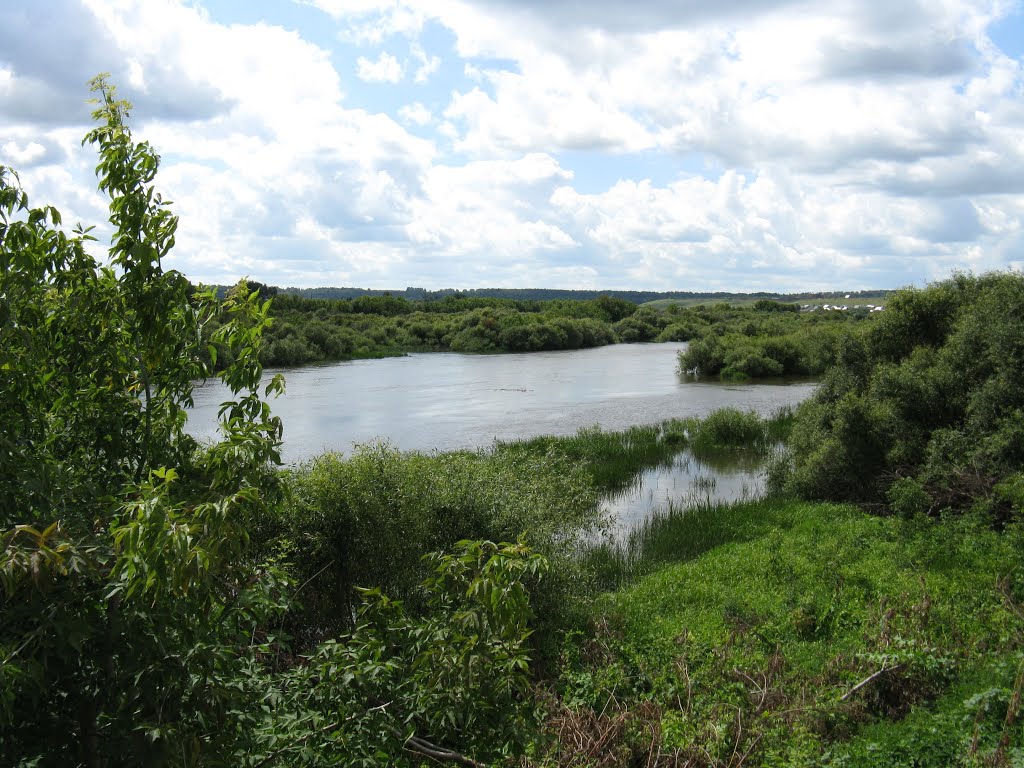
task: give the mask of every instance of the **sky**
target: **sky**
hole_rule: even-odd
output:
[[[97,226],[99,236],[108,236],[106,200],[96,191],[95,150],[80,143],[90,124],[88,79],[105,71],[132,107],[133,136],[150,142],[162,157],[156,184],[180,218],[176,247],[165,263],[197,282],[229,285],[244,276],[273,285],[450,288],[517,287],[748,292],[892,288],[944,279],[953,273],[1024,269],[1024,18],[1019,2],[1002,0],[250,0],[0,0],[0,165],[16,168],[33,204],[55,204],[67,221]]]

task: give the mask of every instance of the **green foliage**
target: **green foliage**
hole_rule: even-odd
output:
[[[356,587],[375,586],[415,609],[423,606],[417,586],[424,575],[422,553],[447,549],[462,539],[510,540],[525,536],[532,547],[559,565],[540,599],[539,610],[547,617],[557,612],[574,573],[570,560],[583,533],[594,528],[596,497],[588,479],[579,467],[554,453],[498,451],[493,454],[457,453],[434,455],[399,452],[382,444],[359,448],[349,459],[328,453],[293,472],[290,497],[285,504],[249,521],[253,536],[270,550],[280,540],[298,552],[297,578],[304,583],[302,607],[292,619],[293,632],[304,640],[317,639],[350,626],[357,598]]]
[[[685,427],[682,422],[670,421],[661,425],[635,426],[620,432],[607,432],[596,426],[579,430],[575,435],[561,437],[543,436],[528,440],[506,443],[500,442],[496,445],[495,454],[511,456],[518,455],[532,456],[535,460],[548,461],[554,457],[584,468],[597,491],[608,492],[620,489],[632,481],[641,470],[669,463],[686,442]]]
[[[998,765],[1024,748],[1019,715],[1022,688],[1019,644],[1024,635],[1024,614],[1020,600],[1024,558],[1018,523],[999,534],[978,517],[903,520],[868,516],[853,507],[772,500],[749,504],[670,510],[636,536],[630,584],[594,606],[592,624],[566,643],[555,688],[560,699],[549,707],[550,758],[599,766],[606,755],[616,755],[617,764],[643,764],[648,755],[659,754],[666,764],[736,764],[737,756],[754,765]]]
[[[312,362],[386,356],[425,351],[489,352],[523,352],[587,348],[625,341],[650,340],[666,325],[662,315],[647,309],[639,313],[635,303],[603,296],[593,300],[579,301],[564,300],[532,301],[477,297],[471,298],[448,296],[438,301],[412,301],[396,296],[363,296],[350,300],[307,299],[277,293],[273,306],[274,325],[266,331],[266,341],[261,358],[264,365],[289,366]],[[634,321],[630,316],[637,313],[646,319]]]
[[[162,260],[173,245],[176,220],[152,185],[159,159],[147,143],[134,143],[126,124],[129,108],[101,76],[92,85],[99,95],[96,126],[85,139],[99,148],[98,185],[110,197],[111,246],[108,265],[101,265],[84,249],[89,236],[82,226],[67,237],[54,208],[31,208],[12,171],[0,168],[0,374],[4,378],[0,400],[0,532],[3,596],[0,605],[0,735],[6,759],[49,764],[84,764],[192,762],[200,751],[224,746],[216,722],[239,697],[228,685],[256,628],[281,611],[276,595],[286,581],[276,566],[236,563],[247,536],[235,520],[279,498],[279,483],[265,468],[279,458],[280,422],[272,418],[260,390],[259,337],[268,322],[266,305],[242,285],[222,304],[210,292],[195,291],[180,273],[163,269]],[[214,337],[233,357],[220,375],[234,395],[220,411],[224,439],[202,452],[183,430],[194,379],[207,375],[202,329],[215,315],[226,318]],[[276,379],[265,390],[268,394],[282,388]]]
[[[351,496],[310,509],[301,505],[330,486],[329,470],[311,470],[290,498],[277,467],[282,427],[263,398],[283,390],[280,376],[263,379],[262,340],[271,323],[269,289],[238,284],[222,301],[163,267],[178,223],[152,184],[160,161],[148,143],[135,143],[127,126],[129,107],[100,76],[97,127],[86,136],[99,149],[99,187],[110,196],[111,245],[107,265],[89,255],[84,227],[67,236],[54,208],[31,208],[14,172],[0,167],[0,621],[0,761],[7,765],[418,765],[423,759],[467,759],[451,747],[494,760],[521,753],[532,736],[533,707],[528,694],[529,586],[538,581],[547,563],[523,544],[454,543],[462,533],[523,531],[547,549],[570,551],[579,518],[557,522],[557,515],[593,507],[589,486],[569,466],[557,475],[540,461],[402,460],[382,449],[355,461]],[[311,543],[339,559],[333,564],[353,578],[395,584],[408,593],[415,610],[367,589],[352,633],[297,656],[283,629],[296,614],[295,595],[326,590],[293,563]],[[201,447],[183,432],[193,384],[216,368],[232,396],[220,407],[221,440]],[[409,564],[435,543],[455,548],[417,568]],[[433,470],[447,473],[456,487],[431,487]],[[397,303],[375,298],[370,309],[402,312]],[[394,502],[388,494],[405,489],[416,498]],[[300,523],[288,517],[298,507],[310,515]],[[407,583],[413,570],[423,579],[418,587]],[[317,326],[309,338],[329,337]]]
[[[837,745],[825,755],[822,764],[836,768],[883,765],[899,768],[980,768],[984,766],[1017,764],[1024,755],[1024,746],[1020,743],[1018,719],[1022,680],[1020,673],[1022,659],[1019,653],[979,663],[965,672],[961,680],[932,704],[914,707],[906,718],[898,722],[882,722],[866,728],[847,744]]]
[[[694,450],[703,451],[727,448],[744,448],[756,449],[763,447],[768,437],[765,423],[755,411],[743,411],[733,408],[722,408],[713,412],[700,421],[694,429],[689,443]]]
[[[546,561],[522,545],[462,541],[449,554],[426,557],[429,574],[422,583],[427,607],[423,616],[411,616],[402,602],[388,598],[378,589],[364,590],[356,627],[350,635],[321,644],[310,657],[270,681],[261,679],[263,706],[246,718],[255,734],[253,746],[235,756],[238,765],[288,765],[419,766],[425,758],[497,761],[523,752],[535,730],[535,706],[530,695],[528,628],[531,610],[524,582],[536,582],[547,569]]]
[[[994,490],[1020,469],[1024,454],[1024,277],[1010,273],[977,277],[959,276],[928,288],[898,293],[861,338],[847,340],[814,397],[800,409],[792,439],[793,469],[789,488],[808,497],[879,502],[886,498],[905,514],[917,509],[965,509],[980,501],[990,505],[996,513],[1006,516],[1014,505]],[[889,487],[899,478],[900,484],[890,494]]]
[[[927,513],[931,505],[931,498],[918,482],[912,478],[900,478],[890,485],[887,492],[887,498],[890,508],[895,514],[908,519],[918,515]]]
[[[800,305],[793,303],[785,303],[772,300],[762,299],[755,302],[753,307],[756,311],[765,312],[800,312]]]
[[[681,370],[704,377],[716,376],[724,380],[739,380],[787,375],[818,375],[825,371],[836,359],[841,341],[856,328],[864,317],[844,312],[816,312],[800,313],[798,305],[762,300],[749,307],[722,305],[684,309],[676,313],[674,322],[662,332],[661,339],[687,340],[691,343],[679,356]]]

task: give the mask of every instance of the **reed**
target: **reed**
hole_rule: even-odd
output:
[[[669,463],[684,443],[685,434],[677,429],[669,433],[663,425],[634,426],[621,432],[607,432],[597,426],[581,429],[575,435],[561,437],[543,436],[520,442],[497,442],[494,449],[496,454],[540,456],[556,455],[582,465],[599,492],[607,493],[625,488],[642,470]]]
[[[605,590],[615,590],[668,564],[691,560],[726,542],[748,539],[761,531],[759,509],[769,501],[751,500],[735,503],[717,503],[710,500],[710,494],[697,487],[690,498],[668,503],[619,540],[600,542],[585,554],[586,567],[593,573],[600,587]]]

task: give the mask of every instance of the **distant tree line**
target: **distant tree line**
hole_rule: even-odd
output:
[[[281,288],[264,286],[275,294],[291,295],[313,299],[353,299],[365,296],[393,296],[412,301],[433,302],[451,298],[490,298],[533,301],[568,300],[586,301],[605,296],[622,299],[637,304],[661,300],[693,300],[713,302],[758,299],[776,300],[788,302],[817,299],[854,298],[884,294],[884,291],[842,291],[783,294],[764,292],[744,293],[726,292],[591,290],[520,288],[441,289],[433,291],[417,287],[408,287],[404,289],[371,289],[351,287]]]
[[[519,301],[481,297],[449,297],[433,302],[412,302],[400,296],[366,296],[343,300],[308,299],[279,293],[272,303],[273,324],[266,334],[262,362],[275,367],[323,361],[390,356],[413,352],[446,351],[482,353],[523,352],[587,348],[620,342],[654,340],[665,325],[659,312],[641,309],[626,300],[604,297],[590,301]]]
[[[836,340],[846,322],[866,316],[867,312],[801,314],[799,304],[762,298],[744,306],[722,301],[695,305],[639,305],[622,296],[600,295],[591,299],[537,299],[488,297],[479,292],[451,292],[439,298],[415,299],[389,293],[367,294],[345,299],[304,298],[258,282],[249,282],[250,289],[271,303],[272,326],[265,332],[262,364],[279,367],[340,360],[392,356],[413,352],[450,351],[472,353],[530,352],[587,348],[618,343],[690,341],[692,346],[681,361],[681,368],[701,376],[740,378],[821,373],[834,359]],[[231,363],[230,350],[217,350],[222,364]]]

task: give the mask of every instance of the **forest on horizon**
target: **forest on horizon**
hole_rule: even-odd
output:
[[[365,296],[389,296],[401,297],[411,301],[439,301],[449,296],[469,298],[498,298],[516,300],[592,300],[604,296],[623,299],[638,304],[664,300],[685,301],[753,301],[767,299],[793,302],[820,299],[852,298],[865,300],[883,297],[892,291],[880,289],[793,292],[789,293],[767,292],[652,291],[577,289],[511,288],[440,289],[434,291],[418,287],[407,287],[403,289],[375,289],[352,287],[321,287],[309,288],[265,286],[270,295],[283,294],[315,299],[350,299]],[[258,287],[260,283],[249,281],[251,286]],[[225,292],[228,287],[220,286]]]

